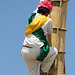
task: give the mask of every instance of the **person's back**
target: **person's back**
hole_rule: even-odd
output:
[[[45,36],[48,34],[51,34],[53,30],[52,26],[52,22],[51,18],[47,17],[48,15],[51,11],[52,7],[51,3],[47,0],[46,1],[40,2],[38,5],[38,10],[35,14],[35,12],[30,15],[29,18],[29,24],[27,28],[25,30],[25,37],[23,45],[23,48],[21,52],[22,53],[22,57],[24,60],[26,64],[29,71],[29,74],[32,75],[38,75],[38,68],[40,62],[41,65],[41,69],[43,70],[43,74],[48,73],[49,70],[57,54],[58,53],[56,48],[54,47],[49,47],[48,41],[47,41]],[[45,3],[46,7],[44,7],[44,5]],[[48,6],[49,8],[49,9],[47,8]]]
[[[25,38],[23,45],[26,45],[32,47],[38,47],[39,48],[43,46],[43,42],[41,42],[38,38],[33,35],[33,34],[34,33],[30,34],[27,36]],[[44,33],[44,36],[48,35],[46,34],[51,34],[53,30],[52,25],[52,21],[50,17],[44,24],[45,25],[41,26],[42,29]],[[33,16],[32,21],[36,18],[42,14],[39,13],[35,13],[37,14],[33,15],[34,17]],[[30,17],[29,21],[31,19]],[[31,15],[31,17],[32,17],[32,16]],[[33,39],[33,40],[32,41],[32,39]]]

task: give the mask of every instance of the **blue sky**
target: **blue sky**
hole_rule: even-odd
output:
[[[37,5],[39,2],[39,0],[0,0],[0,75],[28,75],[28,71],[26,66],[24,62],[20,56],[20,52],[23,46],[22,47],[23,42],[25,29],[28,23],[27,20],[28,22],[27,18],[28,20],[28,15],[36,9]],[[74,75],[75,69],[75,48],[74,50],[75,44],[75,28],[74,24],[75,20],[75,3],[74,5],[75,1],[74,0],[70,0],[68,3],[67,15],[66,28],[69,30],[66,32],[65,45],[65,49],[67,53],[65,56],[66,62],[65,61],[66,65],[66,75]]]

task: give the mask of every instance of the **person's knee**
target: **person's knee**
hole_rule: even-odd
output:
[[[57,51],[56,47],[54,47],[55,55],[59,54],[58,53],[58,49]]]

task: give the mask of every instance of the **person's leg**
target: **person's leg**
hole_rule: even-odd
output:
[[[54,61],[56,56],[57,56],[58,52],[56,48],[54,47],[50,47],[50,51],[47,56],[42,63],[41,68],[43,72],[43,75],[47,75],[45,74],[48,73],[50,68],[51,68],[52,65]]]
[[[32,59],[26,59],[23,55],[22,57],[24,60],[28,69],[29,73],[29,75],[38,75],[38,69],[40,62],[36,60]]]
[[[22,52],[22,57],[25,62],[29,72],[29,75],[38,75],[38,69],[39,65],[41,62],[36,60],[35,57],[36,59],[37,55],[39,55],[39,51],[37,48],[38,51],[36,51],[37,50],[30,48],[32,49],[27,48],[23,48],[21,54]],[[35,51],[37,52],[35,55]]]

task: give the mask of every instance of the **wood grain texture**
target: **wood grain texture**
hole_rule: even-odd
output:
[[[60,2],[61,0],[49,0],[51,1],[53,5],[53,9],[52,10],[51,15],[53,26],[53,33],[52,34],[48,34],[46,37],[48,41],[50,46],[55,47],[57,48],[59,53],[58,54],[52,66],[51,67],[50,71],[49,69],[49,74],[47,75],[66,75],[65,72],[65,55],[64,54],[66,53],[65,48],[65,32],[67,31],[66,26],[66,22],[67,8],[67,2],[70,0],[62,0],[62,3],[60,8]]]

